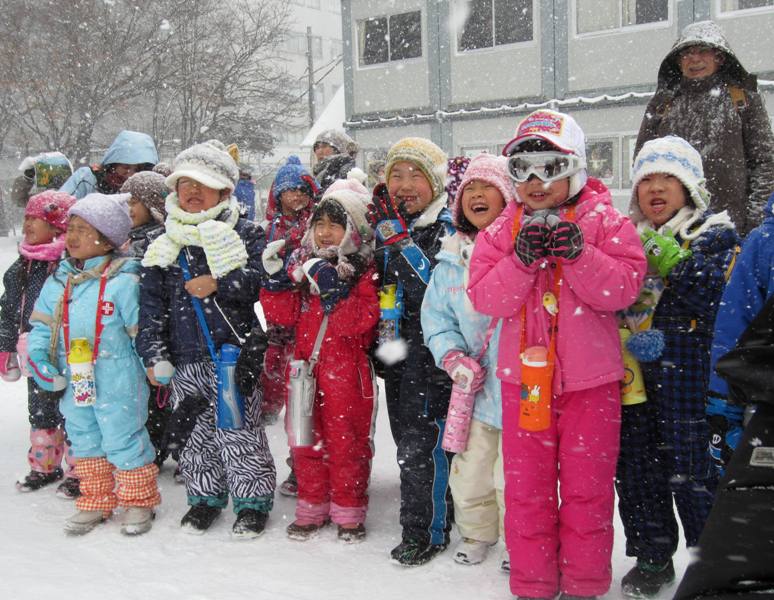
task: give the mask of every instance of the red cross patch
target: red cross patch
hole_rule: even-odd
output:
[[[115,310],[115,304],[109,301],[104,301],[101,306],[100,312],[104,316],[111,316]]]

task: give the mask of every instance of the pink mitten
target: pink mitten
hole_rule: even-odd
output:
[[[472,393],[478,392],[483,387],[486,376],[486,370],[474,359],[466,355],[461,350],[452,350],[445,355],[442,361],[442,365],[454,383],[464,388]]]
[[[5,381],[10,382],[17,381],[21,376],[21,371],[18,362],[17,354],[13,352],[0,352],[0,377]]]

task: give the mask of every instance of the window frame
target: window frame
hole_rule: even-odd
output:
[[[420,62],[426,60],[426,55],[427,51],[426,42],[427,33],[425,25],[425,10],[421,7],[414,10],[398,10],[353,20],[355,48],[356,70],[364,70],[384,68],[398,62],[402,64]],[[420,46],[421,52],[420,56],[411,58],[391,60],[391,47],[389,38],[390,34],[390,18],[397,15],[410,14],[413,13],[419,13],[420,36]],[[379,19],[382,18],[387,18],[388,52],[388,60],[385,62],[381,62],[370,64],[362,64],[361,57],[360,24],[371,19]]]
[[[508,43],[506,44],[495,44],[494,35],[492,31],[492,46],[466,50],[459,49],[459,36],[457,31],[453,31],[453,39],[455,56],[470,56],[483,53],[489,53],[517,48],[526,48],[537,45],[538,41],[538,33],[536,30],[536,24],[539,14],[539,4],[537,0],[531,0],[532,4],[532,39],[525,41]],[[456,18],[460,13],[462,6],[467,0],[454,0],[452,4],[453,18],[453,22],[456,22]],[[492,3],[496,0],[488,0]]]
[[[741,9],[723,10],[722,7],[723,0],[713,0],[713,13],[717,18],[724,19],[751,16],[761,14],[765,14],[770,12],[774,12],[774,4],[767,6]]]
[[[570,34],[573,39],[582,39],[614,35],[619,35],[623,33],[669,28],[673,26],[674,20],[676,16],[676,9],[675,0],[667,0],[667,19],[663,21],[657,21],[639,24],[627,25],[623,25],[623,12],[621,4],[624,0],[617,0],[619,3],[619,9],[618,20],[621,24],[617,27],[594,31],[584,32],[582,33],[578,31],[578,21],[577,14],[578,6],[583,0],[571,0],[569,20],[570,20]]]

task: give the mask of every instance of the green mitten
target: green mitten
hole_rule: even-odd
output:
[[[690,257],[692,253],[690,250],[682,248],[672,232],[666,231],[663,235],[651,230],[647,230],[640,235],[641,239],[649,267],[657,271],[662,278],[667,276],[678,263]]]

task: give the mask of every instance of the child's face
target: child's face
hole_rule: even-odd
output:
[[[152,215],[147,207],[134,197],[131,197],[128,202],[129,213],[132,220],[132,227],[134,228],[139,227],[148,223],[152,220]]]
[[[518,195],[530,211],[553,208],[562,204],[569,198],[569,177],[557,180],[550,183],[545,183],[535,175],[531,175],[528,180],[517,184],[516,189]]]
[[[724,55],[716,49],[705,46],[690,46],[679,52],[679,64],[683,77],[690,79],[700,79],[708,77],[715,74],[724,61]]]
[[[82,260],[105,255],[112,251],[113,247],[94,227],[78,216],[72,216],[69,221],[66,233],[66,248],[71,257]]]
[[[299,189],[284,190],[280,195],[280,202],[282,214],[287,217],[294,217],[301,211],[308,207],[311,201],[311,197]]]
[[[433,191],[430,183],[421,170],[414,163],[407,161],[399,161],[392,166],[387,184],[389,194],[397,200],[398,208],[402,206],[407,214],[416,215],[421,214],[433,200]]]
[[[677,177],[664,173],[653,173],[642,178],[637,188],[637,194],[638,204],[643,215],[658,228],[668,221],[682,208],[687,205],[687,197],[682,183]]]
[[[223,195],[229,192],[226,190],[219,190],[208,187],[193,179],[186,177],[181,177],[177,182],[176,190],[178,195],[179,205],[185,212],[196,213],[208,210],[221,202]]]
[[[29,216],[25,216],[24,220],[23,229],[24,240],[26,244],[31,245],[45,244],[51,242],[56,236],[58,230],[41,218]]]
[[[478,230],[484,229],[496,219],[505,207],[505,200],[497,187],[485,181],[476,179],[467,184],[464,189],[461,200],[461,208],[466,219]]]
[[[327,215],[323,214],[320,219],[314,222],[313,228],[315,240],[318,247],[322,248],[339,246],[345,235],[345,228],[341,225],[332,221]]]

